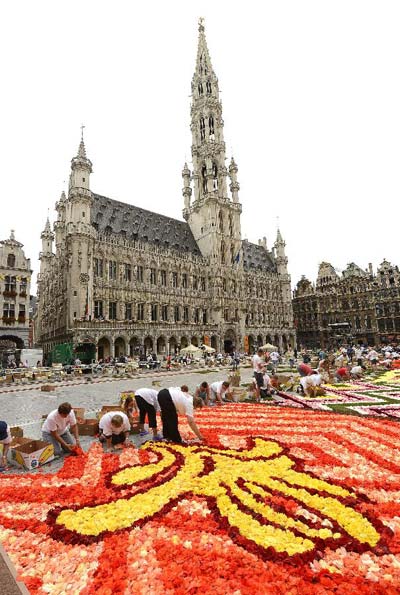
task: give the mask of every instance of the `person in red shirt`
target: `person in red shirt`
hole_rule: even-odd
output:
[[[307,376],[312,374],[313,373],[313,369],[308,365],[304,363],[301,363],[298,367],[298,371],[301,377]]]
[[[350,379],[350,374],[348,368],[344,367],[341,367],[337,369],[336,374],[336,378],[340,381],[342,381]]]

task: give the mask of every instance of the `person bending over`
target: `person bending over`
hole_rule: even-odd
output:
[[[159,392],[154,389],[146,388],[140,388],[135,391],[135,398],[139,413],[140,418],[139,421],[140,435],[145,437],[148,433],[144,428],[144,424],[147,416],[149,428],[152,430],[154,440],[162,440],[157,434],[157,425],[156,414],[160,409],[157,397]]]
[[[194,408],[201,407],[202,403],[200,398],[194,399],[188,392],[188,387],[184,384],[181,388],[175,387],[160,390],[158,394],[158,401],[161,411],[161,415],[163,430],[163,435],[164,439],[177,443],[182,443],[182,439],[178,427],[178,414],[185,415],[190,427],[199,440],[203,442],[203,437],[194,419]]]

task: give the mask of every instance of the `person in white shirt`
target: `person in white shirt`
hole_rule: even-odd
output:
[[[316,389],[322,385],[322,379],[321,374],[317,373],[304,377],[300,378],[300,382],[302,386],[305,396],[312,397],[316,396],[318,392]]]
[[[160,409],[157,398],[159,392],[154,389],[146,388],[142,388],[135,390],[135,399],[139,412],[139,422],[140,436],[145,436],[149,433],[144,429],[144,425],[147,415],[149,428],[152,430],[154,440],[158,441],[162,439],[157,434],[157,427],[156,412],[161,410]]]
[[[76,446],[80,446],[77,424],[75,414],[70,403],[65,402],[59,405],[58,409],[52,411],[48,415],[42,427],[42,437],[44,441],[49,442],[54,445],[54,454],[58,456],[64,452],[68,453],[74,451],[74,443],[69,429],[73,433],[75,440]]]
[[[223,398],[229,389],[230,383],[226,381],[216,381],[210,385],[210,398],[213,403],[218,401],[221,405],[223,402]]]
[[[130,423],[126,414],[121,411],[112,411],[104,414],[101,418],[99,423],[100,437],[99,435],[100,442],[105,443],[107,451],[112,444],[113,446],[126,443],[130,430]]]
[[[354,379],[358,379],[362,378],[363,374],[363,370],[364,371],[361,365],[355,365],[357,366],[353,366],[350,370],[350,377]]]
[[[160,390],[158,394],[158,401],[161,411],[161,416],[163,428],[163,438],[178,443],[182,443],[182,439],[178,427],[178,414],[185,415],[189,425],[199,440],[203,442],[203,437],[194,419],[193,407],[202,407],[201,397],[194,399],[188,392],[188,387],[185,384],[181,387],[176,387]]]
[[[258,349],[257,354],[254,355],[252,359],[253,369],[253,374],[256,381],[256,389],[255,396],[257,401],[261,400],[260,399],[260,390],[263,386],[263,375],[265,367],[265,362],[262,357],[264,353],[262,349]]]
[[[0,421],[0,442],[3,446],[2,456],[0,462],[0,467],[6,467],[7,455],[9,448],[10,443],[11,445],[12,439],[10,429],[6,421]]]

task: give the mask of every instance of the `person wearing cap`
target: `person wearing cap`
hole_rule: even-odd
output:
[[[182,439],[178,427],[178,414],[185,415],[190,427],[200,441],[203,441],[203,437],[194,419],[193,409],[202,406],[202,399],[198,397],[194,399],[189,393],[186,384],[181,387],[176,387],[160,390],[158,394],[158,401],[161,411],[161,415],[163,430],[163,435],[164,439],[177,443],[182,443]]]
[[[101,418],[99,424],[100,435],[99,438],[100,442],[105,443],[107,451],[111,445],[115,446],[127,443],[131,426],[127,415],[121,411],[112,411],[104,414]]]
[[[0,462],[0,467],[6,467],[7,455],[9,448],[9,446],[12,440],[10,429],[6,421],[0,421],[0,442],[3,446],[2,456]]]
[[[80,446],[78,430],[75,414],[70,403],[64,402],[56,409],[49,413],[42,427],[42,439],[47,442],[51,443],[54,447],[54,454],[57,456],[74,451],[75,445],[71,433],[74,435],[76,446]]]

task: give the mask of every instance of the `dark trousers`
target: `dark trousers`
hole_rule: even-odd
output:
[[[163,438],[178,443],[183,442],[178,429],[178,418],[175,406],[168,389],[162,389],[158,394],[158,401],[160,406],[163,429]]]
[[[126,437],[125,432],[121,432],[120,434],[112,434],[111,437],[111,443],[112,445],[121,444],[125,442]],[[110,436],[105,436],[103,432],[101,430],[99,438],[100,442],[104,443]]]
[[[141,425],[144,424],[147,414],[149,426],[152,429],[157,427],[156,416],[156,411],[154,407],[142,398],[139,394],[135,394],[135,398],[137,405],[139,409],[139,414],[140,418],[139,422]]]

